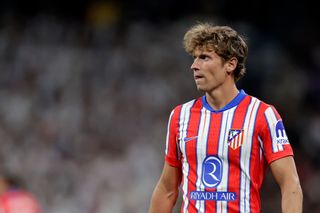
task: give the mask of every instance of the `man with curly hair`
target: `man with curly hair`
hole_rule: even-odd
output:
[[[186,52],[192,55],[194,59],[191,68],[197,89],[204,92],[203,96],[180,105],[173,109],[169,118],[165,154],[165,164],[160,178],[153,192],[149,213],[162,213],[171,212],[175,204],[181,187],[183,201],[180,212],[213,212],[244,213],[248,212],[257,213],[261,211],[260,198],[260,189],[268,166],[271,170],[273,175],[281,190],[281,198],[282,213],[301,213],[303,196],[293,156],[293,151],[286,134],[283,121],[274,106],[268,104],[256,98],[237,88],[236,82],[244,76],[246,70],[245,66],[248,50],[246,42],[235,30],[228,26],[217,26],[206,23],[199,23],[188,30],[184,37],[184,45]]]

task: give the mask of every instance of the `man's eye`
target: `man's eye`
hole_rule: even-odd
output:
[[[200,55],[199,58],[204,60],[208,59],[208,56],[204,55]]]

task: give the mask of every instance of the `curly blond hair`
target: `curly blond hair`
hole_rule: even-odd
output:
[[[243,77],[246,71],[245,64],[248,53],[248,46],[244,40],[235,30],[228,26],[217,26],[207,23],[200,23],[191,27],[186,33],[183,40],[185,49],[187,53],[193,55],[195,50],[199,48],[204,48],[211,51],[215,51],[223,60],[225,62],[233,57],[237,58],[238,61],[236,69],[234,71],[234,77],[236,81],[237,81]]]

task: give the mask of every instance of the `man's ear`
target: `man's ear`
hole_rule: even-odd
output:
[[[238,61],[236,57],[233,57],[227,61],[226,64],[226,70],[228,74],[230,74],[236,69]]]

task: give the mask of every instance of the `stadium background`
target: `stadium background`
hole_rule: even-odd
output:
[[[314,3],[306,1],[256,1],[175,1],[169,0],[155,1],[139,0],[106,1],[35,1],[2,0],[0,5],[0,171],[8,170],[21,178],[42,203],[45,213],[139,213],[147,211],[151,194],[162,168],[167,120],[172,107],[202,94],[196,91],[190,70],[191,58],[184,53],[182,46],[182,37],[187,28],[199,21],[206,21],[233,26],[248,38],[249,52],[247,75],[238,84],[247,92],[275,105],[282,116],[296,156],[296,161],[304,192],[304,212],[320,212],[320,159],[318,154],[320,150],[320,73],[319,14]],[[269,172],[262,191],[262,212],[280,212],[280,193]]]

